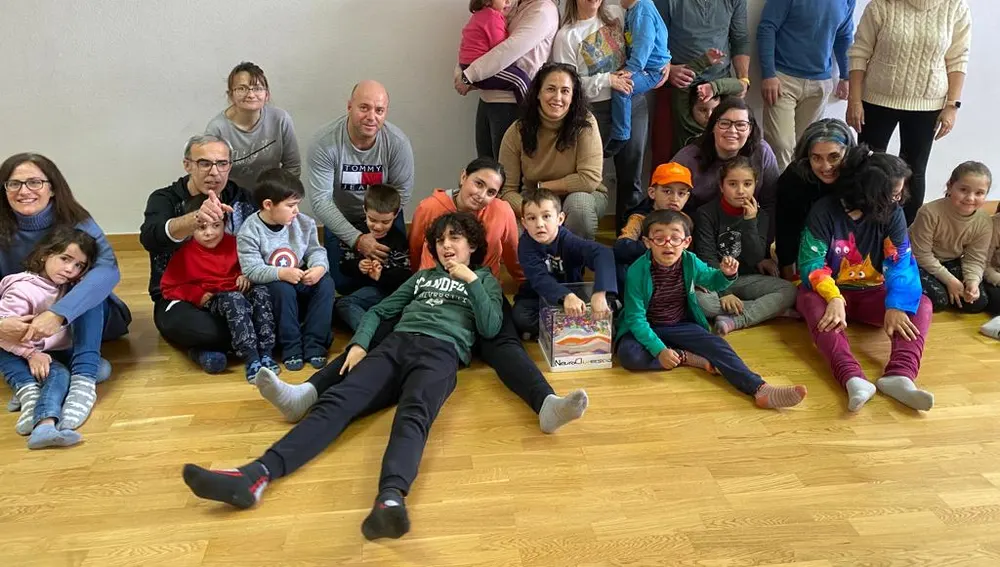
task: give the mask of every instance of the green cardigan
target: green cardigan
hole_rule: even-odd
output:
[[[653,331],[647,319],[647,310],[653,294],[653,283],[651,272],[652,252],[648,251],[633,263],[627,271],[624,299],[624,307],[618,323],[616,341],[629,332],[655,357],[666,347]],[[687,311],[694,321],[708,330],[708,322],[697,300],[695,293],[695,286],[699,286],[715,292],[724,291],[736,278],[730,279],[719,270],[708,266],[694,254],[686,250],[682,253],[682,268],[687,297]]]

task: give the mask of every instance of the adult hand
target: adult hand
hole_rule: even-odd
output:
[[[196,214],[196,220],[199,222],[210,223],[223,221],[226,213],[233,213],[233,207],[221,202],[214,191],[209,191],[208,198],[204,201]]]
[[[737,274],[739,263],[733,256],[724,256],[720,262],[720,269],[724,275],[731,278]]]
[[[303,270],[296,268],[278,268],[278,276],[279,280],[295,285],[300,283],[305,273]]]
[[[51,356],[46,353],[37,350],[28,360],[29,369],[33,377],[40,382],[44,382],[47,378],[50,372]]]
[[[371,279],[375,281],[379,281],[383,268],[382,263],[377,260],[372,260],[372,265],[371,269],[368,274]]]
[[[322,266],[314,266],[304,271],[300,282],[308,286],[312,286],[319,282],[320,280],[326,272],[326,268]]]
[[[840,296],[829,301],[824,314],[817,324],[817,329],[821,332],[839,331],[846,328],[846,301]]]
[[[939,140],[949,134],[952,130],[957,117],[957,109],[953,106],[947,106],[938,114],[936,129],[935,140]]]
[[[607,301],[606,292],[602,291],[594,293],[591,298],[591,307],[593,315],[595,319],[602,319],[610,315],[611,311]]]
[[[715,97],[715,93],[714,88],[711,83],[703,83],[697,87],[699,102],[705,102]]]
[[[0,339],[6,340],[10,342],[20,342],[27,332],[30,325],[30,321],[34,318],[33,314],[19,317],[11,317],[0,320]]]
[[[775,261],[769,258],[765,258],[765,259],[758,263],[756,267],[759,273],[773,277],[779,277],[779,271],[777,265]]]
[[[51,311],[45,311],[32,319],[20,342],[31,342],[41,340],[50,337],[58,332],[65,323],[65,319]]]
[[[570,316],[582,316],[586,310],[586,303],[580,299],[577,295],[571,293],[563,298],[563,307],[566,314]]]
[[[352,370],[361,360],[365,358],[367,351],[363,348],[356,344],[355,344],[350,347],[344,363],[340,370],[340,375],[343,375]]]
[[[732,315],[739,315],[743,313],[744,305],[741,299],[734,295],[730,294],[720,298],[720,304],[723,311]]]
[[[454,75],[454,87],[456,91],[459,95],[465,96],[473,89],[472,85],[466,85],[462,79],[463,73],[460,71]]]
[[[653,88],[653,90],[657,89],[663,86],[668,80],[671,73],[672,66],[669,60],[661,69],[661,78]]]
[[[771,78],[763,79],[761,85],[761,92],[763,100],[769,105],[774,106],[781,95],[781,88],[780,81],[776,76]]]
[[[444,265],[444,267],[450,276],[461,281],[468,284],[479,278],[467,265],[449,259]]]
[[[669,348],[665,348],[657,355],[657,359],[661,365],[666,370],[670,370],[678,366],[681,361],[677,352]]]
[[[238,289],[241,293],[245,293],[249,291],[252,285],[250,281],[246,276],[241,274],[236,279],[236,285]]]
[[[372,234],[368,233],[360,236],[357,240],[355,247],[364,257],[377,259],[383,261],[387,260],[389,251],[389,247],[378,242]]]
[[[199,307],[204,308],[214,295],[211,293],[205,292],[199,302]]]
[[[848,100],[849,96],[849,81],[845,79],[838,80],[835,90],[835,96],[840,100]]]
[[[967,303],[974,303],[979,299],[980,295],[980,289],[979,285],[975,285],[968,282],[965,285],[965,291],[964,298]]]
[[[891,340],[894,335],[898,334],[907,341],[911,341],[917,338],[920,334],[918,329],[905,312],[897,309],[887,309],[885,314],[884,323],[884,330]]]
[[[688,88],[696,77],[696,73],[685,65],[678,65],[674,64],[671,68],[669,79],[671,85],[677,88]]]
[[[613,89],[624,94],[631,94],[633,89],[633,80],[621,72],[614,72],[609,75],[610,84]]]
[[[956,278],[952,277],[946,284],[946,286],[950,301],[954,306],[960,308],[962,307],[963,297],[966,291],[963,283]]]
[[[849,100],[845,117],[845,121],[860,134],[864,124],[864,111],[862,102],[860,101]]]

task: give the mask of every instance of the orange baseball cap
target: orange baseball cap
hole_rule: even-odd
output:
[[[692,174],[688,168],[676,162],[669,162],[658,166],[653,173],[651,177],[651,185],[667,185],[673,183],[682,183],[693,190]]]

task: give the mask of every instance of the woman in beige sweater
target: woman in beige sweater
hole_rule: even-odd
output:
[[[931,301],[935,312],[943,310],[950,305],[965,313],[980,313],[986,309],[989,298],[983,285],[984,275],[988,263],[992,236],[992,224],[987,212],[982,210],[992,183],[992,176],[988,166],[979,162],[969,161],[961,164],[954,169],[948,182],[945,197],[927,204],[920,208],[910,230],[912,252],[918,264],[923,291]]]
[[[912,223],[925,196],[925,172],[933,141],[942,138],[952,130],[958,113],[968,60],[971,40],[971,15],[966,0],[873,0],[866,8],[858,26],[853,46],[849,49],[850,89],[846,121],[859,132],[859,142],[884,152],[898,123],[900,131],[900,155],[913,170],[910,186],[911,199],[904,207],[907,223]]]
[[[532,83],[524,100],[521,118],[509,127],[502,140],[499,160],[508,173],[500,198],[510,203],[517,217],[521,217],[522,191],[544,188],[561,197],[566,218],[565,226],[576,235],[591,240],[595,238],[599,219],[605,212],[608,202],[607,188],[602,184],[603,162],[603,148],[597,122],[589,110],[579,77],[574,66],[550,62],[541,68]]]

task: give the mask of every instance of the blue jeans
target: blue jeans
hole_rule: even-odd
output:
[[[368,310],[380,302],[385,296],[377,287],[369,285],[360,288],[350,294],[339,297],[336,301],[334,309],[337,315],[352,331],[356,330],[362,318]]]
[[[611,99],[611,140],[628,141],[631,137],[632,97],[643,95],[654,88],[662,78],[662,71],[650,72],[646,70],[632,74],[633,89],[631,94],[625,94],[613,89]]]
[[[101,362],[100,351],[105,325],[110,314],[110,309],[107,300],[85,312],[70,324],[73,341],[72,353],[69,366],[72,374],[93,378],[97,381],[101,381]],[[106,375],[103,379],[107,379]]]
[[[279,281],[267,284],[273,307],[274,315],[277,320],[278,340],[282,353],[283,360],[301,357],[307,358],[327,356],[332,340],[332,321],[335,291],[333,281],[327,273],[314,285],[295,284]],[[306,314],[300,319],[301,310]]]
[[[57,357],[64,360],[70,357],[68,350],[61,353],[49,353],[53,356],[48,377],[41,384],[41,391],[34,410],[34,425],[45,419],[53,418],[57,420],[61,419],[62,406],[69,389],[70,373],[66,366],[56,360]],[[0,350],[0,371],[15,394],[22,388],[30,384],[36,383],[36,379],[32,376],[27,360],[6,351]]]
[[[352,278],[341,273],[339,269],[340,257],[340,239],[324,226],[324,247],[326,248],[330,267],[329,274],[335,285],[336,291],[342,295],[348,295],[367,284],[367,278]],[[394,228],[398,229],[402,234],[406,234],[406,226],[402,208],[397,215],[394,222]]]
[[[681,322],[673,325],[653,327],[653,331],[668,348],[684,350],[704,357],[715,367],[730,384],[745,394],[753,396],[764,383],[759,375],[751,371],[724,339],[711,333],[697,323]],[[631,333],[627,333],[620,340],[618,346],[618,358],[623,367],[629,370],[662,370],[663,368],[656,357],[637,341]]]

